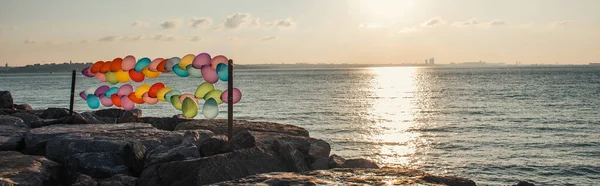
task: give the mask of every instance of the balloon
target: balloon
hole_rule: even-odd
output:
[[[121,98],[115,94],[112,94],[110,98],[114,106],[119,107],[121,107]]]
[[[192,65],[188,65],[188,68],[187,66],[186,70],[189,74],[189,75],[193,77],[200,78],[202,77],[202,73],[200,69],[198,68],[193,67]]]
[[[206,94],[211,91],[215,89],[214,85],[210,83],[205,82],[201,84],[200,84],[196,90],[194,94],[195,97],[199,99],[203,99]]]
[[[97,88],[91,87],[89,88],[84,91],[86,95],[91,94],[95,94],[95,92]]]
[[[171,103],[171,97],[175,95],[182,95],[182,92],[178,90],[172,90],[170,91],[169,91],[165,94],[164,99],[169,102]]]
[[[160,72],[157,69],[157,68],[159,64],[159,63],[163,61],[163,58],[157,58],[153,60],[152,60],[148,67],[149,70],[153,72]]]
[[[185,55],[182,59],[181,57],[181,60],[178,65],[180,69],[185,70],[189,66],[187,65],[191,65],[195,57],[195,55],[191,54],[187,54],[189,55]]]
[[[205,53],[199,53],[194,59],[192,63],[193,67],[197,68],[198,69],[205,65],[210,65],[211,57],[209,54]]]
[[[145,102],[143,98],[140,98],[136,97],[135,92],[131,92],[133,93],[130,93],[127,97],[132,101],[137,104],[144,104]]]
[[[165,59],[159,63],[157,67],[157,70],[160,72],[169,72],[165,69],[166,63],[167,65],[167,60]]]
[[[106,82],[107,80],[105,76],[105,74],[101,73],[96,73],[95,76],[100,82]]]
[[[115,72],[122,70],[122,63],[123,59],[119,58],[115,58],[111,63],[110,67],[110,71]]]
[[[100,70],[101,73],[105,73],[110,71],[111,63],[113,62],[109,61],[105,61]]]
[[[196,99],[192,97],[192,98],[187,97],[187,98],[184,99],[182,105],[182,109],[184,116],[188,118],[192,118],[196,116],[198,113],[199,108],[198,107],[197,102],[196,102],[191,98]]]
[[[146,77],[151,78],[155,78],[159,76],[160,74],[160,72],[153,72],[148,69],[148,67],[144,67],[142,71],[142,72]]]
[[[228,81],[228,74],[229,66],[227,64],[221,63],[217,65],[216,72],[217,74],[219,79],[223,81]]]
[[[119,70],[115,72],[116,77],[118,81],[124,83],[129,81],[130,79],[130,77],[128,71]]]
[[[135,68],[134,67],[136,63],[136,58],[134,56],[130,55],[129,55],[124,58],[123,57],[122,66],[122,70],[127,71],[128,71]]]
[[[82,99],[85,100],[87,99],[87,94],[85,94],[85,91],[81,91],[83,92],[79,92],[81,93],[79,94]]]
[[[104,95],[100,95],[102,96],[99,96],[100,103],[105,107],[111,107],[113,105],[112,100]]]
[[[237,88],[233,88],[233,93],[232,100],[233,104],[234,104],[240,101],[242,96],[242,95],[241,91]],[[224,103],[228,103],[228,90],[225,90],[221,95],[221,99]]]
[[[158,103],[158,99],[157,98],[153,98],[149,97],[148,93],[149,95],[148,91],[147,93],[144,93],[142,97],[143,101],[148,104],[154,104]]]
[[[134,89],[132,85],[128,84],[125,84],[121,86],[118,90],[116,94],[120,97],[129,95]]]
[[[148,96],[151,98],[157,98],[157,92],[166,86],[162,83],[160,82],[154,84],[150,87],[150,88],[148,92]]]
[[[175,65],[174,67],[173,65],[173,72],[179,76],[181,77],[185,77],[189,76],[189,73],[187,71],[180,68],[179,69],[179,65]]]
[[[165,87],[161,89],[157,92],[157,96],[156,96],[159,101],[166,101],[165,98],[165,94],[173,89],[169,87]]]
[[[210,63],[212,68],[215,70],[216,70],[216,68],[219,63],[223,63],[228,64],[228,58],[222,55],[218,55],[211,59]]]
[[[103,61],[97,61],[97,62],[93,64],[90,70],[91,73],[96,73],[100,72],[100,70],[104,63]]]
[[[216,104],[220,104],[224,102],[221,100],[221,96],[222,92],[221,90],[214,89],[216,90],[213,90],[209,92],[204,96],[204,100],[213,99],[218,103]]]
[[[109,98],[114,94],[116,94],[118,92],[119,88],[120,87],[112,87],[107,91],[105,93],[106,97]]]
[[[205,81],[211,83],[216,83],[219,79],[216,73],[215,69],[214,69],[209,66],[204,66],[201,68],[202,74],[202,76]]]
[[[100,105],[100,101],[98,97],[92,94],[88,94],[87,97],[86,102],[89,108],[93,109],[97,109]]]
[[[174,107],[178,110],[181,110],[182,109],[182,105],[179,101],[179,97],[181,96],[178,95],[174,95],[169,99],[172,101],[170,101]]]
[[[106,85],[103,85],[99,87],[94,91],[94,95],[98,97],[100,97],[100,95],[105,95],[105,94],[110,88],[110,87]]]
[[[91,67],[88,67],[84,68],[81,72],[84,76],[89,77],[94,77],[95,75],[95,73],[91,73]]]
[[[142,98],[143,94],[149,91],[149,90],[151,86],[147,84],[142,84],[144,85],[139,86],[135,92],[135,96],[139,98]]]
[[[210,119],[215,119],[218,114],[218,106],[217,101],[211,98],[204,103],[202,111],[205,118]]]
[[[172,71],[174,66],[179,64],[181,59],[178,57],[173,57],[171,58],[167,61],[167,62],[165,66],[165,69],[168,71]]]
[[[117,84],[119,82],[116,76],[116,73],[109,71],[108,70],[105,74],[106,78],[107,81],[112,84]]]
[[[140,72],[142,72],[143,68],[148,66],[151,62],[152,61],[148,58],[142,58],[140,59],[139,59],[137,63],[136,63],[134,67],[135,71]]]
[[[141,72],[138,72],[133,69],[130,69],[128,73],[131,79],[132,80],[136,82],[141,82],[145,79],[145,75]]]
[[[129,111],[134,109],[135,107],[135,103],[132,101],[127,97],[122,97],[121,100],[121,104],[123,108],[124,109]]]
[[[182,103],[185,98],[190,98],[196,102],[197,103],[199,103],[198,99],[195,98],[193,94],[185,93],[187,94],[184,94],[180,95],[179,99],[179,103],[180,102]]]

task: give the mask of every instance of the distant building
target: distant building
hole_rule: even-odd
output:
[[[435,64],[434,59],[435,58],[430,58],[429,60],[429,64],[434,65]]]
[[[8,68],[8,63],[6,63],[5,66],[5,68]]]
[[[425,63],[426,64],[428,64],[428,60],[426,58]]]

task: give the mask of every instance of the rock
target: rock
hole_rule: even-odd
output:
[[[40,118],[45,119],[59,119],[64,117],[69,116],[69,110],[64,108],[48,108],[41,114]]]
[[[138,142],[129,142],[123,149],[123,157],[133,176],[139,176],[145,167],[144,168],[144,163],[147,151],[148,151],[146,147],[142,144]]]
[[[0,109],[14,109],[14,105],[12,96],[10,92],[8,91],[0,91]]]
[[[513,186],[535,186],[535,184],[527,182],[528,181],[518,181],[518,182],[512,185]]]
[[[60,185],[60,171],[61,165],[42,156],[25,155],[14,151],[0,151],[0,174],[0,185]]]
[[[314,162],[310,165],[310,169],[313,170],[324,170],[329,169],[329,158],[319,157],[314,160]]]
[[[115,175],[109,178],[103,179],[98,181],[98,186],[135,186],[136,184],[137,178],[135,177],[130,176],[121,174],[117,174],[119,175]]]
[[[0,115],[8,115],[10,114],[4,111],[5,110],[0,110]]]
[[[234,120],[233,125],[233,135],[245,130],[260,132],[272,132],[290,135],[295,136],[303,136],[307,137],[310,135],[306,129],[292,125],[267,122],[251,122],[243,120]],[[186,130],[201,129],[210,130],[218,135],[227,135],[227,119],[212,119],[210,120],[202,119],[184,122],[177,125],[174,130]]]
[[[14,104],[15,109],[19,110],[23,110],[30,111],[34,109],[28,104]]]
[[[188,144],[183,144],[170,149],[164,146],[160,146],[156,148],[147,154],[145,160],[144,167],[148,167],[155,164],[170,162],[175,161],[186,160],[193,159],[201,157],[198,147],[192,143],[186,143]]]
[[[88,121],[84,117],[77,113],[73,113],[73,115],[66,116],[62,118],[61,117],[62,123],[63,124],[88,124]]]
[[[24,138],[25,135],[29,129],[25,128],[26,127],[21,127],[10,125],[0,125],[0,151],[4,151],[11,150],[11,151],[20,150],[25,147]]]
[[[223,153],[221,149],[227,142],[227,137],[223,135],[219,135],[217,136],[213,136],[203,141],[202,142],[199,147],[200,149],[201,155],[205,157]]]
[[[91,112],[84,112],[80,114],[87,122],[89,124],[103,124],[106,122],[99,120],[101,119],[99,119]]]
[[[117,108],[110,108],[108,109],[103,109],[94,111],[93,114],[97,117],[102,117],[115,118],[119,118],[125,111],[125,110]]]
[[[15,114],[11,114],[11,116],[21,118],[24,124],[30,127],[32,122],[40,121],[41,119],[37,116],[33,114],[25,113],[13,113]]]
[[[288,167],[288,169],[293,171],[294,172],[304,172],[309,171],[309,169],[305,159],[305,155],[294,147],[291,143],[276,141],[275,144],[277,146],[279,156],[283,158]]]
[[[54,161],[61,163],[66,163],[66,159],[73,155],[80,153],[103,152],[113,152],[119,154],[123,154],[123,148],[129,143],[122,140],[110,140],[99,138],[95,138],[88,134],[75,133],[73,134],[68,134],[56,137],[49,140],[46,145],[47,146],[45,156]]]
[[[221,150],[223,152],[229,152],[240,149],[256,147],[256,141],[255,136],[251,134],[246,130],[240,132],[236,134],[225,144]]]
[[[313,158],[313,160],[320,157],[324,158],[328,158],[331,151],[331,147],[330,147],[329,143],[319,139],[315,139],[310,141],[311,144],[308,151],[308,155]]]
[[[357,158],[359,159],[349,159],[345,160],[345,162],[342,167],[345,168],[372,168],[376,169],[380,168],[376,163],[371,160],[366,159],[362,158]]]
[[[90,176],[94,178],[107,178],[119,174],[129,174],[129,170],[124,161],[117,153],[111,152],[92,152],[90,153],[80,153],[70,156],[65,159],[66,178],[69,183],[74,182],[77,175],[81,174],[85,174]]]
[[[117,120],[117,123],[124,123],[137,122],[141,122],[142,112],[142,111],[138,109],[134,109],[130,111],[124,111]]]
[[[155,165],[144,170],[138,181],[138,185],[150,186],[167,185],[202,185],[240,178],[251,175],[269,172],[274,172],[287,171],[286,167],[279,157],[275,156],[273,152],[265,149],[257,148],[251,148],[249,149],[243,149],[229,153],[221,154],[197,159],[181,161],[176,161]]]
[[[75,182],[70,186],[97,186],[97,182],[91,177],[87,175],[83,174],[80,174],[76,177]]]
[[[329,157],[329,167],[332,168],[342,168],[346,160],[342,157],[334,154]]]
[[[403,168],[384,168],[382,169],[340,169],[322,170],[300,173],[276,172],[254,175],[239,179],[211,184],[224,186],[235,185],[442,185],[465,186],[476,186],[475,182],[471,180],[463,178],[448,176],[438,176],[429,174],[418,170]]]
[[[53,125],[58,124],[60,124],[64,121],[61,119],[43,119],[39,120],[29,123],[29,127],[32,128],[37,128],[45,126]]]
[[[182,144],[195,144],[199,142],[200,140],[200,136],[198,132],[194,131],[185,131],[184,136],[182,142]]]
[[[182,122],[191,121],[194,119],[180,118],[176,116],[170,118],[150,117],[143,117],[141,118],[142,122],[147,123],[149,123],[156,128],[163,130],[166,130],[173,131],[178,124]]]
[[[297,149],[304,154],[308,155],[307,158],[309,164],[313,162],[316,158],[321,157],[328,157],[330,152],[330,145],[326,142],[322,140],[303,136],[295,136],[278,133],[266,132],[249,132],[254,135],[257,141],[257,145],[267,148],[277,146],[273,146],[274,141],[281,141],[290,143]],[[277,151],[277,149],[273,149],[273,150]]]
[[[5,125],[21,127],[27,127],[27,125],[25,125],[23,120],[20,118],[8,115],[0,115],[0,125]]]

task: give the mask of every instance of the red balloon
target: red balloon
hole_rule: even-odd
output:
[[[165,87],[165,85],[163,83],[159,82],[154,84],[150,87],[150,88],[148,92],[148,96],[151,98],[157,98],[157,92],[161,89]]]
[[[137,104],[143,104],[146,102],[142,99],[144,98],[139,98],[135,96],[135,92],[133,92],[129,94],[128,97],[131,101]]]
[[[111,63],[113,62],[107,61],[106,63],[105,61],[100,70],[101,73],[105,73],[109,71],[110,71]]]
[[[122,63],[123,59],[119,58],[115,58],[111,63],[110,67],[110,71],[115,72],[120,71],[122,68]]]
[[[97,61],[97,62],[93,64],[90,70],[90,72],[95,73],[101,72],[100,71],[100,70],[104,63],[103,61]]]
[[[145,75],[141,72],[138,72],[133,69],[130,69],[129,71],[129,75],[132,80],[136,82],[141,82],[145,79]]]
[[[121,107],[121,98],[115,94],[112,94],[114,95],[110,95],[112,96],[110,97],[113,104],[118,107]]]
[[[168,72],[165,68],[166,62],[167,64],[167,59],[165,59],[159,63],[157,67],[157,70],[160,72]]]

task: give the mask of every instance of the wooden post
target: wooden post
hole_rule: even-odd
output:
[[[75,90],[76,76],[76,70],[73,70],[72,73],[71,91],[70,98],[70,102],[69,113],[72,117],[73,113],[74,99]]]
[[[228,93],[227,97],[228,101],[228,138],[230,141],[233,135],[233,62],[230,58],[230,60],[228,60]]]

